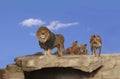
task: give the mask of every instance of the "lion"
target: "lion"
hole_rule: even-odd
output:
[[[61,34],[55,34],[50,31],[47,27],[43,26],[42,26],[37,30],[36,34],[37,38],[38,38],[40,47],[44,49],[44,53],[45,55],[50,54],[53,48],[57,47],[58,51],[58,56],[62,56],[62,53],[64,49],[64,36]]]
[[[75,46],[73,49],[73,53],[79,55],[88,55],[88,53],[87,44],[80,44],[79,46]]]
[[[65,52],[67,53],[65,54],[73,54],[73,48],[77,46],[78,46],[78,41],[73,41],[72,44],[72,46],[67,48]]]
[[[88,55],[88,53],[87,44],[84,44],[78,45],[78,41],[73,41],[72,44],[72,46],[67,48],[66,51],[67,54],[82,55]]]
[[[80,55],[88,55],[88,53],[87,44],[82,44],[78,47],[80,47],[80,49],[78,53]]]
[[[91,52],[92,55],[94,51],[94,53],[96,58],[96,52],[97,48],[99,53],[98,54],[99,58],[100,57],[102,44],[102,40],[100,36],[98,35],[92,35],[90,39],[90,45],[92,54]]]

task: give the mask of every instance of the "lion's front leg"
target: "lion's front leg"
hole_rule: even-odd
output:
[[[46,55],[50,55],[51,54],[51,50],[53,49],[47,49],[49,50],[44,50],[44,54]]]
[[[93,55],[93,47],[91,47],[91,55]]]
[[[96,47],[94,47],[94,54],[96,58]]]
[[[51,55],[51,53],[52,49],[48,49],[48,50],[47,54],[50,55]]]
[[[101,47],[99,47],[98,50],[99,50],[98,57],[100,57],[101,51]]]
[[[48,50],[45,49],[44,51],[44,55],[47,55]]]

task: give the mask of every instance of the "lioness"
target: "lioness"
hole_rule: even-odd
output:
[[[57,47],[58,51],[58,55],[61,56],[62,56],[62,54],[64,47],[64,36],[60,34],[55,34],[50,31],[47,27],[43,26],[42,26],[37,30],[36,34],[37,38],[38,38],[40,47],[44,49],[45,56],[46,54],[50,54],[52,49],[55,47]]]
[[[79,46],[75,46],[73,49],[73,53],[79,55],[88,55],[88,53],[87,44],[80,44]]]
[[[99,52],[98,54],[99,58],[101,53],[102,42],[101,37],[98,35],[92,35],[90,39],[91,53],[92,51],[91,55],[92,53],[93,55],[93,50],[96,57],[96,52],[97,48]]]
[[[66,54],[74,54],[74,53],[73,51],[74,47],[78,46],[78,41],[73,41],[72,44],[72,46],[67,48],[66,50]]]
[[[80,55],[88,55],[88,53],[87,44],[82,44],[78,47],[80,47],[80,49],[78,53]]]
[[[87,55],[88,53],[87,44],[81,44],[79,47],[78,42],[79,41],[73,41],[72,44],[72,46],[67,48],[66,51],[67,54],[82,55]]]

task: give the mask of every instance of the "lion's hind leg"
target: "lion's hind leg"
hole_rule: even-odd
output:
[[[64,49],[64,46],[60,44],[57,48],[58,48],[58,56],[61,57]]]

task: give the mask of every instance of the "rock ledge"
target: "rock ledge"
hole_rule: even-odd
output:
[[[32,55],[27,55],[29,56],[17,57],[15,60],[16,64],[20,67],[25,71],[32,71],[44,68],[55,67],[72,67],[72,68],[81,70],[85,72],[91,72],[97,69],[102,66],[102,62],[103,64],[101,57],[96,57],[88,55],[83,55],[77,56],[79,55],[75,56],[77,55],[72,55],[60,57],[54,55],[50,55],[44,56],[45,55],[40,56]]]

